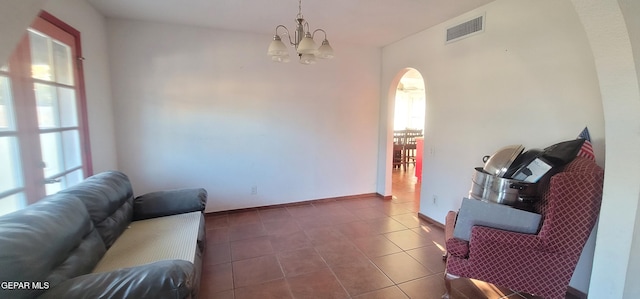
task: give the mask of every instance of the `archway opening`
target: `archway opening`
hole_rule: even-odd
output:
[[[401,77],[396,86],[393,107],[393,134],[392,145],[393,151],[391,173],[391,183],[393,199],[398,202],[406,203],[409,209],[419,212],[420,192],[420,186],[422,171],[422,155],[423,151],[426,108],[426,97],[424,80],[420,72],[412,68],[403,69],[404,74],[400,73]]]
[[[394,109],[394,130],[411,129],[418,129],[423,130],[425,122],[425,87],[423,78],[418,70],[412,69],[408,69],[397,84],[396,91]]]

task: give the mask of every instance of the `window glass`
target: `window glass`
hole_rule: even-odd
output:
[[[0,75],[0,131],[11,131],[15,130],[15,127],[13,117],[13,109],[9,78]]]
[[[22,208],[26,207],[26,202],[25,198],[24,193],[20,192],[6,197],[0,198],[0,216],[4,215]]]
[[[5,137],[0,137],[0,193],[2,193],[23,187],[20,159],[20,155],[17,138],[12,136],[7,136]]]
[[[34,88],[36,98],[37,106],[37,115],[39,127],[42,129],[55,128],[59,127],[59,117],[57,101],[56,89],[52,86],[47,84],[35,83]]]
[[[31,65],[32,77],[38,79],[49,81],[53,81],[52,66],[50,54],[50,39],[47,37],[33,30],[29,30],[29,39],[31,47]]]
[[[73,85],[73,76],[71,60],[71,50],[69,46],[60,43],[56,41],[52,41],[53,49],[53,54],[55,69],[55,82],[68,85]]]
[[[66,188],[70,187],[83,181],[84,179],[84,175],[82,169],[79,169],[74,171],[63,176],[57,177],[54,179],[48,179],[48,183],[45,186],[47,195],[53,194],[58,192]]]
[[[64,161],[64,169],[67,170],[75,168],[81,166],[82,161],[81,160],[80,139],[78,130],[69,130],[62,132],[62,146]]]
[[[61,133],[57,132],[50,133],[46,133],[40,134],[41,149],[43,162],[44,162],[43,169],[45,178],[49,178],[61,173],[63,170],[63,163],[62,159],[61,146]]]
[[[84,174],[82,169],[79,169],[75,171],[70,173],[65,176],[66,182],[66,186],[67,188],[79,183],[83,181],[84,179]]]
[[[58,95],[58,103],[59,105],[58,109],[60,112],[60,122],[61,127],[74,127],[78,126],[78,118],[76,97],[74,89],[65,87],[59,87],[57,97]]]
[[[65,183],[64,181],[64,177],[59,177],[61,178],[49,179],[45,179],[48,181],[45,185],[45,189],[46,195],[49,195],[54,194],[62,190]]]

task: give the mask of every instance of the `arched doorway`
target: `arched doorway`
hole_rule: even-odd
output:
[[[412,68],[408,68],[401,71],[397,76],[401,76],[395,88],[394,102],[392,115],[393,133],[392,145],[393,151],[391,173],[392,197],[397,202],[406,203],[406,207],[415,212],[419,212],[420,192],[420,180],[422,172],[422,148],[425,124],[426,106],[426,100],[424,80],[420,72]]]

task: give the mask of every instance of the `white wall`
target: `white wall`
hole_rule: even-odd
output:
[[[585,32],[570,1],[550,0],[540,1],[510,0],[498,0],[490,4],[383,48],[382,94],[394,86],[398,73],[408,66],[420,71],[425,79],[427,95],[424,168],[421,198],[421,213],[443,223],[447,211],[458,209],[463,197],[468,195],[474,167],[482,166],[481,156],[493,154],[500,147],[511,144],[522,144],[527,148],[543,148],[557,142],[576,138],[585,125],[589,127],[597,159],[600,165],[604,165],[604,125],[603,112],[593,58]],[[446,28],[482,14],[486,15],[485,32],[450,44],[443,43]],[[571,285],[582,291],[587,291],[591,267],[590,261],[577,272]],[[392,105],[391,96],[381,107],[390,111]],[[386,136],[390,139],[391,133],[387,128]]]
[[[37,14],[45,2],[45,0],[24,0],[22,1],[4,1],[0,2],[0,37],[2,41],[0,45],[0,61],[5,62],[14,50],[20,39],[23,36],[26,29]]]
[[[336,58],[308,66],[293,61],[286,65],[271,62],[265,52],[272,36],[223,31],[194,27],[123,20],[109,20],[108,24],[117,138],[119,166],[132,180],[136,193],[176,187],[205,187],[209,193],[208,212],[375,192],[378,131],[380,60],[380,49],[362,49],[342,44],[335,44]],[[251,195],[251,187],[257,187],[257,195]]]
[[[111,86],[109,74],[109,65],[107,49],[106,19],[84,0],[48,0],[43,9],[70,25],[81,32],[82,50],[85,59],[83,63],[90,139],[93,169],[95,174],[106,170],[117,169],[115,145],[113,105],[111,95]]]

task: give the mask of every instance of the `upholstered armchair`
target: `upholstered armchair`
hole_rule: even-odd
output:
[[[452,280],[461,277],[473,278],[511,289],[515,291],[528,293],[548,299],[564,298],[571,278],[583,248],[596,222],[600,209],[604,171],[593,161],[582,157],[578,157],[545,182],[540,201],[536,204],[535,209],[542,215],[541,228],[537,234],[525,234],[478,226],[472,227],[470,241],[466,241],[452,237],[456,219],[456,212],[450,211],[446,218],[446,259],[445,284],[447,291],[442,298],[449,298]]]

